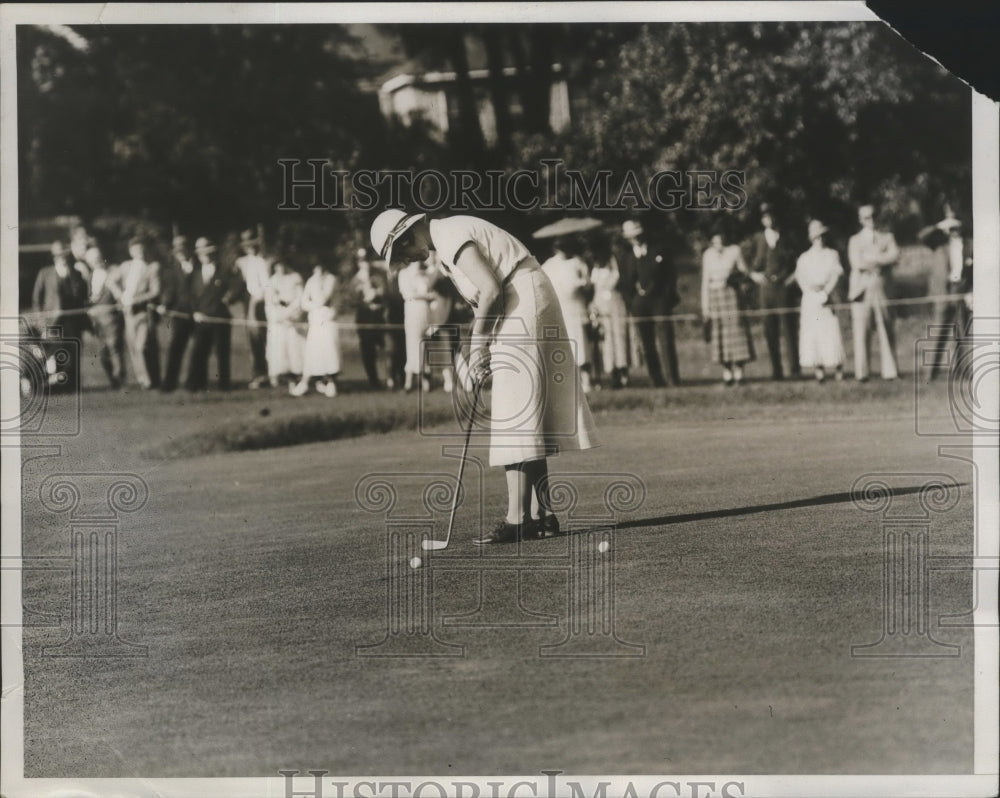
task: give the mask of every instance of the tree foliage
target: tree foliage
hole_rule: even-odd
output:
[[[612,169],[619,176],[630,170],[643,174],[663,170],[742,170],[751,206],[767,199],[801,221],[814,214],[836,221],[846,219],[854,202],[876,201],[899,223],[917,212],[934,214],[946,198],[968,208],[971,158],[970,98],[963,86],[880,24],[718,23],[647,25],[619,48],[613,63],[586,88],[587,104],[570,131],[560,137],[530,137],[522,143],[522,162],[562,156],[580,170]],[[712,223],[704,214],[680,214],[674,221],[695,229]]]
[[[371,74],[343,25],[80,26],[75,29],[89,45],[84,53],[47,30],[21,26],[17,36],[21,215],[138,216],[188,231],[228,231],[260,221],[283,230],[282,244],[307,249],[338,238],[361,244],[368,218],[358,213],[297,214],[277,209],[283,191],[278,158],[322,158],[338,169],[537,169],[550,156],[586,174],[611,169],[619,182],[629,170],[644,176],[663,170],[741,170],[750,206],[768,199],[798,226],[810,215],[821,215],[831,224],[853,225],[853,203],[875,201],[904,229],[935,218],[945,200],[967,215],[971,205],[971,120],[969,91],[879,23],[606,24],[389,25],[416,67],[456,72],[453,127],[444,143],[422,124],[403,126],[382,118],[374,93],[362,90],[359,76]],[[556,63],[570,86],[573,122],[558,135],[548,130],[550,77]],[[671,213],[664,223],[684,232],[706,228],[716,214]],[[496,108],[497,141],[488,147],[478,123],[484,92]],[[490,71],[484,87],[474,90],[468,72],[478,65]],[[746,209],[735,214],[747,229],[757,222]],[[503,70],[514,67],[514,79],[503,79]]]

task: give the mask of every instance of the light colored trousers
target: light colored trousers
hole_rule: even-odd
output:
[[[124,313],[125,331],[125,337],[133,369],[133,373],[139,384],[145,387],[151,387],[154,382],[154,377],[158,380],[158,374],[150,374],[151,369],[158,371],[158,342],[156,338],[155,323],[150,318],[149,312],[144,310],[139,312],[128,312]]]
[[[854,374],[856,379],[866,379],[869,375],[869,352],[872,323],[877,331],[881,364],[880,372],[883,379],[894,379],[898,377],[891,317],[884,286],[884,278],[874,277],[862,297],[851,304],[854,357]]]
[[[603,328],[604,336],[601,346],[602,366],[607,371],[614,369],[627,369],[629,361],[627,328],[628,316],[624,300],[620,293],[609,293],[595,297],[593,304]]]

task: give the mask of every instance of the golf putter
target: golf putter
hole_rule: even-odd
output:
[[[446,535],[444,539],[425,539],[421,541],[423,551],[434,551],[446,549],[449,544],[455,520],[464,471],[471,434],[475,419],[475,414],[483,382],[479,381],[475,386],[473,392],[473,400],[466,431],[465,439],[461,457]]]

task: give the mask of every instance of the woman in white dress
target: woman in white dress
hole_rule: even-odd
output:
[[[339,331],[336,321],[335,294],[337,283],[335,276],[329,272],[325,266],[317,264],[304,287],[301,304],[308,317],[308,329],[304,347],[302,380],[290,388],[292,396],[301,396],[307,393],[314,380],[319,392],[331,398],[337,395],[336,377],[340,370],[340,352]]]
[[[589,393],[591,389],[590,343],[586,334],[586,329],[589,319],[585,290],[590,283],[590,279],[586,262],[571,251],[568,242],[563,239],[556,239],[554,246],[554,254],[542,264],[541,269],[549,278],[555,291],[564,318],[569,339],[572,343],[577,364],[581,372],[581,384],[584,392]]]
[[[434,285],[442,276],[437,267],[429,260],[414,260],[398,273],[398,287],[404,302],[404,329],[406,345],[406,354],[404,391],[408,392],[413,389],[415,379],[420,377],[423,392],[430,390],[430,370],[423,357],[423,342],[435,326],[444,323],[450,308],[444,307],[444,298],[434,290]],[[450,387],[450,374],[448,380]]]
[[[522,243],[495,225],[468,215],[429,220],[424,213],[408,214],[396,209],[381,213],[371,226],[372,247],[388,262],[395,252],[402,260],[425,259],[433,249],[459,294],[475,308],[469,364],[471,378],[479,385],[492,373],[489,465],[505,467],[509,506],[504,519],[476,544],[513,542],[520,538],[548,537],[560,533],[558,521],[552,512],[548,489],[547,457],[558,452],[588,449],[595,446],[593,419],[580,389],[579,375],[567,337],[566,325],[551,282]]]
[[[713,361],[723,366],[723,380],[726,385],[741,384],[743,377],[743,364],[756,358],[747,321],[741,315],[736,290],[727,283],[730,277],[736,270],[754,279],[743,258],[739,247],[735,245],[727,246],[723,232],[717,230],[712,236],[710,245],[703,253],[701,302],[703,318],[711,322],[711,344]]]
[[[799,343],[800,366],[804,369],[815,369],[815,376],[818,382],[824,382],[827,370],[834,370],[837,381],[842,379],[843,348],[839,320],[830,305],[833,292],[843,274],[843,269],[838,252],[826,245],[825,237],[828,230],[820,220],[811,220],[808,227],[808,236],[813,246],[798,258],[795,272],[788,280],[797,282],[802,292]]]
[[[300,380],[303,370],[303,350],[305,342],[302,305],[303,283],[302,277],[280,260],[276,260],[265,293],[265,314],[267,321],[267,332],[266,355],[270,384],[276,388],[286,379],[293,385]]]
[[[628,315],[626,303],[619,288],[620,274],[618,262],[608,246],[602,244],[594,250],[596,264],[589,275],[594,291],[591,307],[604,336],[601,341],[601,356],[604,372],[610,370],[611,388],[620,388],[628,383],[628,338],[627,331]]]

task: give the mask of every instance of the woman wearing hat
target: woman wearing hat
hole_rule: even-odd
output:
[[[473,542],[480,544],[512,542],[519,538],[546,537],[559,534],[559,524],[551,509],[547,487],[547,457],[557,452],[588,449],[595,446],[592,417],[580,387],[579,376],[557,297],[549,280],[523,244],[501,228],[469,215],[430,220],[422,213],[408,214],[395,209],[382,212],[371,225],[372,246],[387,261],[425,259],[433,249],[459,294],[475,309],[469,363],[471,378],[480,384],[492,373],[489,465],[505,467],[508,496],[507,515],[485,536]]]
[[[843,269],[838,252],[826,245],[827,228],[821,221],[813,219],[808,224],[808,236],[812,244],[811,248],[798,257],[795,273],[788,280],[797,282],[802,292],[799,348],[800,364],[803,369],[814,369],[817,382],[824,382],[827,370],[833,370],[837,380],[842,379],[843,349],[839,322],[830,304],[835,289],[843,274]]]
[[[308,327],[304,346],[302,379],[290,387],[290,394],[297,397],[305,395],[315,380],[318,392],[331,398],[337,395],[336,377],[340,371],[340,353],[339,330],[336,322],[335,293],[337,282],[335,277],[324,264],[316,264],[312,274],[305,284],[301,298],[301,309],[307,313]]]
[[[270,384],[277,388],[286,380],[291,386],[299,382],[303,371],[303,354],[305,338],[302,328],[302,308],[303,282],[301,276],[278,257],[273,264],[273,273],[270,277],[265,295],[265,311],[267,322],[266,356]]]
[[[755,358],[750,332],[746,319],[741,316],[737,291],[731,284],[731,277],[737,272],[752,277],[737,245],[726,246],[725,232],[717,227],[712,234],[709,247],[703,253],[701,302],[703,318],[711,321],[711,334],[712,360],[723,365],[723,380],[726,385],[741,384],[743,377],[743,365]]]

